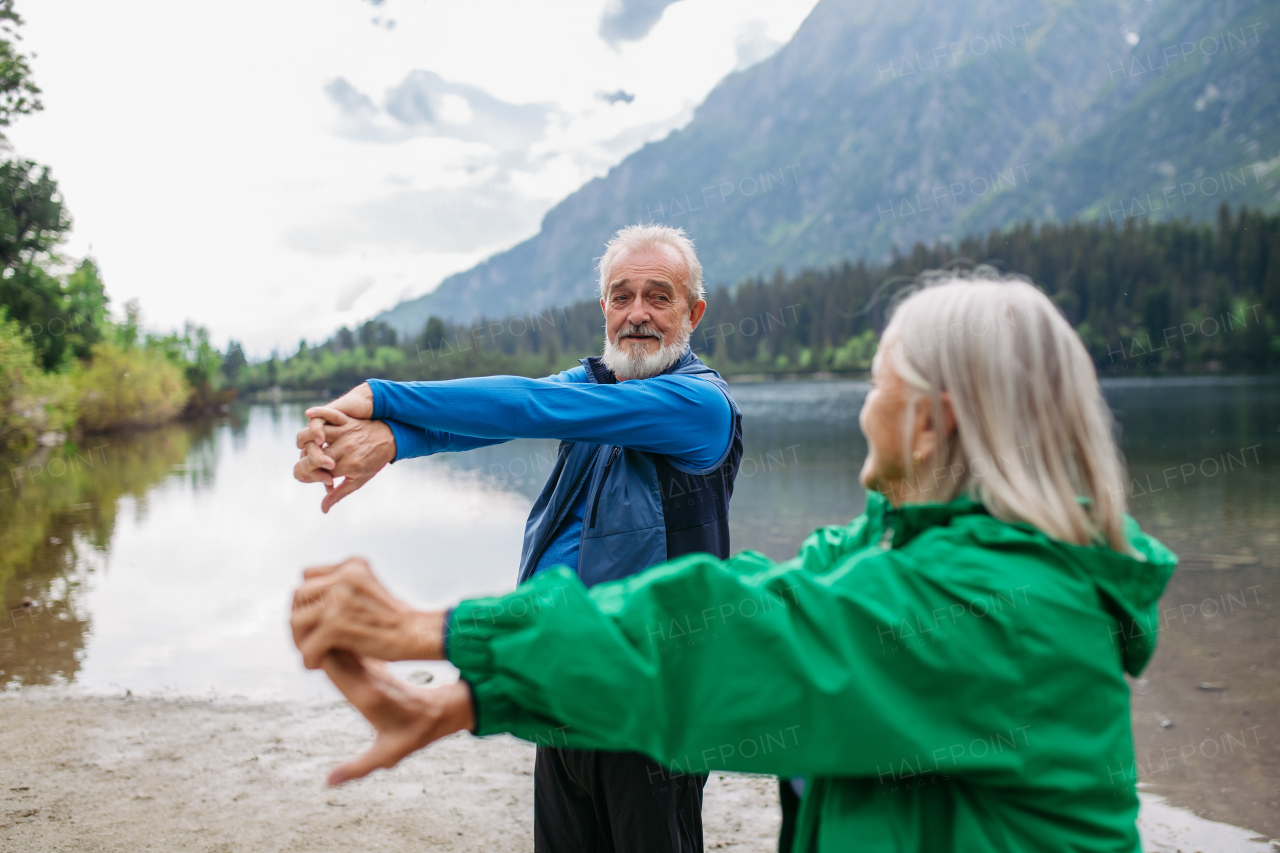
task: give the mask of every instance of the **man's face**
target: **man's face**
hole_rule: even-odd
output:
[[[600,301],[606,321],[606,336],[627,359],[639,361],[678,341],[688,324],[689,331],[696,327],[706,309],[705,300],[699,300],[690,308],[685,282],[685,265],[682,257],[672,246],[660,245],[648,250],[625,252],[616,258],[611,268],[605,297]]]

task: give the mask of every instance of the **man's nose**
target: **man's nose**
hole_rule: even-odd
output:
[[[627,319],[631,325],[639,326],[649,321],[650,315],[645,301],[641,299],[637,299],[630,305]]]

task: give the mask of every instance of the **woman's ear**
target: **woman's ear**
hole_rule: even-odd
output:
[[[949,437],[956,431],[956,420],[950,394],[944,391],[941,395],[942,418],[941,433],[936,425],[932,405],[918,405],[916,411],[916,416],[911,445],[912,455],[919,454],[921,460],[928,460],[934,455],[942,437]]]
[[[940,396],[942,412],[944,434],[948,437],[955,433],[957,426],[957,422],[952,402],[952,398],[949,392],[942,392]]]

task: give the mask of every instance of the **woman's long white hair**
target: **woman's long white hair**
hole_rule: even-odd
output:
[[[912,423],[917,403],[927,400],[934,424],[945,424],[942,394],[948,393],[957,428],[952,435],[940,428],[936,455],[926,463],[932,498],[946,500],[968,492],[999,519],[1029,523],[1055,539],[1081,545],[1103,542],[1121,553],[1130,550],[1122,531],[1125,508],[1125,467],[1115,440],[1113,418],[1100,390],[1095,368],[1080,338],[1050,299],[1026,280],[995,277],[993,269],[980,267],[969,275],[951,272],[928,273],[918,279],[919,289],[897,305],[882,340],[889,364],[913,392],[906,424]],[[908,481],[922,482],[905,458]]]

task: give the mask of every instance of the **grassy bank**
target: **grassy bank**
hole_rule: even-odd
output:
[[[129,307],[125,324],[103,323],[96,341],[87,347],[82,357],[65,357],[47,367],[35,336],[15,322],[5,319],[0,305],[0,450],[21,455],[38,446],[56,446],[69,438],[127,429],[153,427],[185,415],[208,413],[234,398],[236,391],[226,385],[220,372],[221,356],[209,343],[206,330],[188,325],[183,333],[164,336],[143,333],[138,329],[136,305]]]

